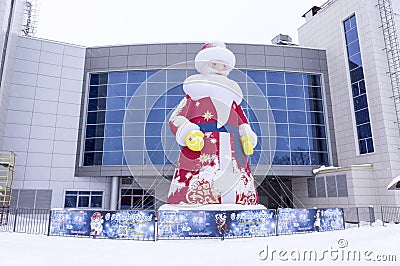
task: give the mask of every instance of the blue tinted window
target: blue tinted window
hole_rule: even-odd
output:
[[[274,84],[268,84],[267,87],[267,95],[270,96],[285,96],[285,87],[284,85]]]
[[[166,79],[166,71],[160,70],[160,71],[148,71],[147,74],[148,72],[147,78],[147,82],[157,82],[164,83],[165,85]],[[153,72],[155,73],[153,74],[152,72]]]
[[[86,138],[101,137],[105,136],[104,135],[104,125],[87,125],[86,128]]]
[[[145,127],[143,123],[144,122],[142,122],[137,123],[125,123],[124,125],[125,135],[128,136],[144,136],[144,133]],[[142,118],[142,121],[145,119],[143,118]]]
[[[108,97],[115,97],[122,96],[126,96],[126,84],[120,84],[116,85],[108,85],[107,94]]]
[[[109,75],[108,80],[108,84],[115,84],[122,83],[126,83],[127,79],[127,72],[110,72]]]
[[[357,82],[356,82],[352,84],[352,87],[353,97],[355,97],[361,94],[365,94],[366,93],[365,84],[364,80],[362,80]]]
[[[84,165],[89,165],[154,164],[176,164],[176,156],[166,159],[166,154],[174,153],[179,154],[180,147],[170,131],[167,122],[172,112],[184,96],[182,83],[186,76],[186,70],[164,70],[160,72],[155,71],[129,71],[125,76],[126,80],[122,82],[121,72],[115,72],[97,74],[93,79],[94,84],[89,87],[89,103],[87,116],[88,126],[86,130]],[[313,161],[326,161],[326,137],[323,117],[321,80],[320,75],[301,73],[294,73],[259,71],[245,71],[252,80],[246,78],[246,74],[235,71],[231,76],[240,82],[244,97],[242,107],[259,139],[255,152],[249,159],[249,163],[254,165],[271,163],[267,153],[276,148],[269,146],[276,144],[278,151],[273,159],[273,163],[283,165],[298,164],[309,165],[312,157],[309,150],[323,154]],[[127,114],[127,123],[123,126],[125,111],[131,101]],[[122,147],[128,151],[126,161],[122,156]],[[368,151],[368,136],[363,143]],[[357,92],[362,91],[359,87],[361,81],[357,81]],[[164,134],[171,135],[167,140],[161,138]],[[266,111],[270,105],[273,117]],[[146,77],[151,77],[152,82],[146,82]],[[189,75],[198,73],[195,71],[188,71]],[[290,149],[289,142],[296,150]],[[111,84],[98,86],[104,82]],[[310,112],[310,110],[320,110],[320,112]],[[320,124],[313,127],[312,122]],[[122,139],[123,132],[127,137]],[[314,141],[322,138],[322,142]],[[270,140],[269,134],[274,135]],[[103,158],[103,149],[105,153]]]
[[[368,123],[366,124],[365,124],[357,126],[358,138],[361,139],[367,138],[371,137],[371,127],[369,123]]]
[[[155,102],[153,106],[150,108],[156,108],[158,109],[165,108],[166,101],[166,97],[160,96],[162,97],[158,97],[158,98]]]
[[[147,120],[149,122],[163,122],[165,120],[166,114],[164,109],[154,109],[150,111]]]
[[[108,82],[108,73],[101,73],[97,74],[91,74],[90,77],[90,85],[98,85],[107,84]]]
[[[237,82],[245,82],[246,80],[245,81],[246,76],[245,72],[238,69],[235,69],[231,71],[228,76],[229,78],[235,80]],[[188,73],[188,77],[190,75],[192,75]]]
[[[305,75],[307,80],[307,84],[305,85],[314,86],[321,86],[321,80],[320,75],[306,74],[308,75]]]
[[[298,152],[291,152],[291,161],[292,165],[309,165],[310,163],[310,159],[309,152],[305,151],[300,151]]]
[[[352,92],[353,96],[353,101],[355,113],[355,117],[359,142],[359,150],[361,154],[372,152],[374,151],[372,138],[364,139],[364,137],[372,136],[370,122],[367,99],[362,62],[356,24],[356,18],[354,15],[345,21],[344,24],[347,48],[347,54],[348,58]]]
[[[260,152],[258,150],[254,150],[254,152],[249,158],[248,156],[249,162],[250,165],[255,165],[259,162],[260,158]]]
[[[142,165],[143,163],[143,151],[124,151],[124,161],[126,161],[130,163],[130,164],[137,165]]]
[[[122,165],[122,156],[123,156],[122,152],[104,152],[103,155],[103,165]]]
[[[147,95],[158,95],[162,94],[166,92],[166,84],[164,83],[147,83]]]
[[[106,124],[105,127],[105,136],[107,137],[111,137],[122,136],[122,124]]]
[[[286,83],[287,84],[303,85],[303,75],[299,73],[285,73]]]
[[[181,101],[184,98],[181,96],[167,96],[166,99],[166,107],[169,108],[173,108],[177,106]]]
[[[360,153],[363,154],[367,153],[368,152],[366,140],[364,139],[360,140],[359,141],[359,145]]]
[[[355,111],[357,111],[368,107],[367,103],[367,99],[366,94],[365,94],[358,96],[354,98],[354,107]]]
[[[289,111],[288,114],[288,119],[289,123],[295,123],[306,124],[306,114],[305,112],[297,111]]]
[[[245,112],[247,117],[249,121],[255,122],[257,121],[257,117],[254,112],[250,109],[247,109]]]
[[[134,151],[141,150],[145,150],[144,138],[143,136],[141,137],[125,137],[124,140],[124,150],[136,150]]]
[[[312,112],[308,113],[308,118],[307,118],[309,123],[314,124],[325,124],[324,121],[324,114],[321,112]]]
[[[186,70],[167,70],[167,81],[170,82],[183,82],[186,78]]]
[[[364,123],[368,123],[369,121],[369,114],[368,109],[362,109],[364,110],[357,111],[355,112],[356,120],[357,125],[364,124]]]
[[[98,85],[99,83],[99,74],[90,74],[90,85]]]
[[[249,96],[248,99],[248,105],[249,105],[251,109],[261,109],[265,110],[267,107],[267,103],[265,97],[255,96]]]
[[[347,31],[351,29],[351,24],[349,18],[348,20],[344,21],[344,25],[345,31]]]
[[[103,111],[99,111],[101,112],[88,112],[87,120],[87,124],[100,124],[105,123],[105,112]]]
[[[146,146],[147,150],[162,150],[163,146],[162,145],[161,138],[159,137],[146,137],[145,142],[146,140]]]
[[[162,134],[162,130],[163,124],[161,123],[146,123],[146,136],[161,136]]]
[[[247,71],[247,74],[251,79],[252,80],[257,83],[266,83],[266,80],[265,71]]]
[[[307,127],[306,125],[290,124],[289,125],[289,133],[291,137],[307,137]]]
[[[309,147],[308,140],[307,138],[290,138],[290,147],[292,151],[308,151]]]
[[[268,102],[271,109],[287,109],[286,104],[286,99],[284,98],[272,97],[268,97]]]
[[[357,28],[354,28],[352,29],[347,32],[346,33],[346,43],[349,44],[358,39],[358,37]]]
[[[348,56],[350,57],[360,52],[360,48],[359,43],[358,41],[352,43],[347,46]]]
[[[154,164],[164,164],[165,156],[164,157],[164,152],[160,151],[148,151],[147,153],[151,160]]]
[[[311,164],[314,165],[328,165],[328,154],[326,153],[311,152],[310,154],[311,156]]]
[[[325,126],[314,125],[310,125],[308,131],[308,135],[309,133],[310,137],[317,138],[326,138]]]
[[[360,80],[364,79],[363,68],[364,67],[361,67],[354,69],[350,71],[350,78],[352,83],[356,82]]]
[[[357,68],[361,66],[362,66],[361,54],[359,53],[356,54],[349,58],[349,64],[350,70]]]
[[[277,136],[288,136],[288,125],[286,124],[276,124],[276,132]]]
[[[273,115],[274,117],[275,123],[287,123],[287,111],[273,110],[272,113],[273,111]]]
[[[299,97],[304,98],[304,93],[303,86],[289,85],[287,85],[286,88],[286,93],[287,97]]]
[[[88,107],[88,111],[94,111],[105,110],[106,108],[106,99],[104,98],[99,98],[97,99],[89,99]]]
[[[309,111],[323,111],[323,104],[322,100],[313,99],[309,99],[311,100],[306,101],[306,110]]]
[[[146,79],[146,71],[131,71],[129,72],[128,73],[128,83],[141,83],[145,81]]]
[[[119,111],[108,111],[106,114],[106,123],[122,123],[124,119],[124,117],[125,111],[123,110]]]
[[[289,138],[278,138],[280,137],[274,139],[276,139],[276,150],[289,150]]]
[[[267,82],[268,83],[277,83],[284,84],[284,73],[282,72],[266,72]]]
[[[167,95],[175,95],[184,96],[185,94],[183,90],[183,86],[181,83],[180,85],[176,85],[172,87],[168,86]]]
[[[158,95],[148,95],[147,97],[146,95],[145,101],[146,105],[146,109],[150,110],[150,109],[154,108],[154,104],[158,101],[160,100],[160,96]]]
[[[277,151],[274,156],[273,163],[273,164],[278,165],[289,165],[291,164],[290,153],[291,152],[287,152]]]
[[[136,83],[132,84],[127,84],[127,96],[131,96],[134,95],[137,90],[141,84],[139,83]]]
[[[287,100],[287,104],[288,110],[305,110],[305,102],[303,98],[288,98]]]
[[[104,150],[107,151],[122,151],[123,149],[122,142],[122,138],[105,138],[104,141]]]
[[[305,97],[307,98],[311,98],[322,99],[322,91],[321,87],[315,87],[309,86],[304,88],[305,90]]]
[[[115,98],[107,98],[107,110],[125,109],[125,102],[126,98],[124,97],[117,97]]]
[[[84,154],[84,165],[101,165],[102,163],[102,159],[103,153],[101,152],[88,152]]]
[[[103,85],[101,86],[90,86],[89,97],[89,98],[106,97],[107,95],[107,86]]]
[[[327,151],[327,144],[325,139],[310,139],[310,149],[318,151]]]
[[[357,27],[356,18],[354,14],[353,16],[349,18],[351,25],[352,28]]]
[[[368,138],[366,141],[367,143],[367,149],[368,153],[374,152],[374,149],[373,142],[372,138]]]
[[[100,151],[100,153],[103,149],[103,138],[94,138],[90,139],[86,139],[85,144],[85,151]]]

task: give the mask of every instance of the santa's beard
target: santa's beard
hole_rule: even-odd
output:
[[[243,94],[238,84],[234,81],[225,76],[213,74],[205,75],[200,74],[190,76],[186,79],[183,85],[183,89],[187,95],[189,95],[194,101],[209,97],[216,109],[218,121],[217,126],[219,128],[226,124],[229,118],[231,108],[233,103],[240,104],[243,98]]]
[[[199,100],[203,98],[210,97],[211,100],[216,110],[218,119],[217,128],[219,128],[226,124],[229,118],[230,112],[233,102],[237,104],[241,102],[242,95],[239,95],[230,88],[224,84],[220,84],[208,82],[197,82],[188,84],[184,88],[185,92],[194,100]]]

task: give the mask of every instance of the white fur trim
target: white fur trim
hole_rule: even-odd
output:
[[[187,120],[187,122],[178,128],[176,134],[176,141],[182,146],[186,146],[186,143],[185,138],[188,133],[193,130],[200,130],[200,127],[197,125]]]
[[[193,99],[197,100],[199,99],[208,97],[216,99],[230,106],[234,100],[238,104],[242,103],[243,95],[242,90],[236,82],[232,80],[225,76],[212,74],[209,75],[197,74],[188,77],[183,84],[183,89],[185,93],[189,95]]]
[[[203,74],[207,74],[209,73],[209,69],[208,62],[213,61],[219,61],[224,63],[229,66],[232,70],[234,67],[236,62],[235,55],[229,50],[225,48],[221,47],[213,47],[211,48],[207,48],[202,50],[196,55],[195,60],[195,66],[198,72]],[[228,71],[226,74],[230,73]]]
[[[251,128],[249,124],[241,124],[239,127],[239,134],[241,137],[246,136],[250,136],[250,137],[252,140],[253,149],[257,144],[257,136],[253,130]]]

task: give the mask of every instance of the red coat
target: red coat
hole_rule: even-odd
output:
[[[258,204],[258,196],[252,175],[241,145],[240,139],[242,128],[250,128],[246,117],[240,105],[233,101],[230,107],[229,117],[226,123],[218,128],[218,114],[215,107],[215,102],[209,97],[205,97],[195,101],[187,94],[172,115],[169,123],[171,130],[177,138],[178,143],[182,145],[181,154],[173,178],[167,202],[171,204],[185,203],[190,204],[211,204],[226,203],[249,204]],[[200,129],[204,134],[204,146],[202,150],[197,152],[191,150],[185,146],[184,137],[192,129]]]

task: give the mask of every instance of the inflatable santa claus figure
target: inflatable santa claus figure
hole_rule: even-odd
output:
[[[240,105],[243,97],[242,91],[236,82],[226,77],[235,66],[235,55],[226,48],[225,44],[220,42],[205,43],[195,59],[195,67],[200,74],[193,75],[184,80],[183,89],[186,95],[172,114],[169,123],[171,129],[182,148],[170,188],[167,203],[172,204],[238,204],[251,205],[258,204],[258,197],[253,177],[250,171],[246,156],[251,155],[257,143],[257,137],[249,125],[248,121]]]

